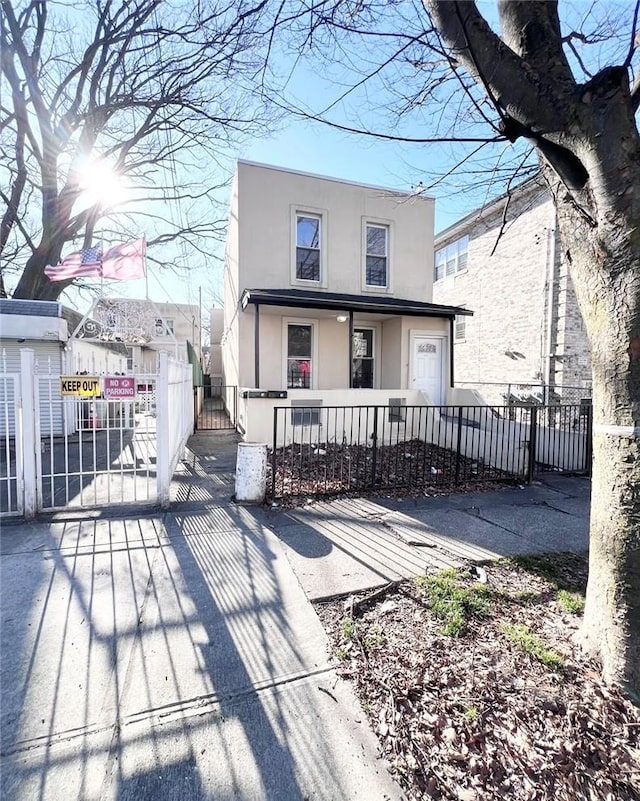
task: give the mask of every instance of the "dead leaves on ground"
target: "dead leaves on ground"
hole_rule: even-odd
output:
[[[527,801],[622,801],[640,799],[640,711],[614,689],[608,689],[601,683],[597,666],[584,658],[574,638],[580,620],[558,600],[559,589],[577,590],[586,579],[586,562],[578,556],[555,555],[549,572],[502,561],[485,567],[490,603],[489,615],[468,616],[462,637],[444,636],[442,618],[433,615],[426,583],[403,582],[366,602],[334,602],[317,607],[332,640],[338,672],[352,681],[393,772],[409,799],[441,799],[449,801],[482,801],[512,799]],[[522,641],[505,633],[508,627],[524,631],[554,657],[546,665],[535,648],[526,650]],[[477,573],[461,570],[456,579],[463,590],[477,585]]]

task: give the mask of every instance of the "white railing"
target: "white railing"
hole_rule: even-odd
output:
[[[23,349],[20,354],[20,373],[8,373],[5,359],[0,362],[0,516],[22,514],[30,519],[39,511],[110,506],[125,503],[157,503],[168,507],[170,481],[193,427],[192,365],[170,359],[166,353],[160,355],[158,372],[128,376],[135,381],[135,398],[124,400],[117,399],[64,397],[60,389],[60,373],[49,359],[36,361],[33,350]]]
[[[168,507],[170,498],[169,491],[170,481],[178,461],[182,455],[188,439],[194,429],[194,411],[192,365],[170,358],[166,352],[161,352],[159,362],[159,385],[166,389],[158,394],[157,405],[158,439],[158,501],[163,508]]]
[[[0,362],[0,515],[18,515],[23,513],[24,494],[22,485],[23,479],[22,417],[21,412],[21,386],[18,374],[8,372],[6,354],[3,350]]]

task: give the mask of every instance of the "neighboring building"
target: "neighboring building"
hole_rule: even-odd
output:
[[[591,375],[587,338],[568,268],[560,243],[554,203],[541,178],[533,178],[512,193],[469,215],[436,236],[433,293],[435,302],[472,308],[475,316],[457,319],[455,329],[456,385],[473,385],[487,402],[498,404],[510,399],[535,397],[572,402],[590,395]]]
[[[222,359],[221,342],[224,329],[224,312],[222,308],[212,308],[210,314],[210,346],[208,366],[208,373],[210,377],[212,385],[218,385],[222,384]]]
[[[222,338],[223,384],[238,386],[245,396],[285,393],[288,399],[273,402],[295,405],[351,405],[392,401],[444,403],[449,398],[452,379],[450,348],[454,317],[464,310],[432,303],[434,200],[428,197],[378,188],[239,160],[233,188],[224,275],[224,328]],[[238,423],[250,439],[268,435],[272,405],[262,401],[241,403]],[[262,425],[253,425],[257,414]]]
[[[166,351],[171,357],[181,361],[191,361],[200,371],[200,353],[201,343],[199,306],[186,304],[162,303],[146,300],[101,296],[95,300],[91,308],[71,333],[78,341],[122,343],[127,349],[127,368],[129,372],[142,373],[154,373],[157,369],[159,352]]]
[[[152,372],[157,368],[158,352],[165,350],[173,357],[181,361],[190,361],[188,342],[199,359],[201,352],[201,331],[200,310],[198,305],[152,302],[154,301],[135,301],[146,308],[141,313],[152,316],[150,338],[144,343],[130,345],[129,366],[133,371]],[[120,302],[126,305],[126,300]]]
[[[123,345],[115,343],[93,343],[70,339],[72,334],[83,318],[76,312],[66,308],[60,302],[14,299],[0,299],[0,372],[3,376],[21,373],[21,349],[33,349],[35,359],[41,411],[40,422],[42,434],[60,435],[74,429],[76,421],[71,418],[64,420],[64,408],[62,404],[52,402],[52,398],[59,398],[58,376],[62,374],[88,373],[98,375],[124,373],[126,369],[126,350]],[[0,383],[0,407],[3,411],[0,421],[0,432],[5,430],[4,421],[5,412],[9,420],[9,433],[14,431],[13,406],[9,401],[13,390],[7,389],[9,384],[4,381]]]

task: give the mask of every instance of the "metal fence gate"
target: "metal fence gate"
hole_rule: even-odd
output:
[[[229,385],[213,385],[205,387],[204,395],[201,400],[201,404],[196,417],[196,429],[201,430],[218,430],[235,429],[237,417],[237,387]]]
[[[32,516],[38,512],[77,508],[97,508],[128,503],[157,503],[168,506],[171,476],[193,429],[192,369],[190,364],[176,361],[161,352],[156,373],[122,377],[129,389],[134,386],[133,397],[122,400],[115,395],[107,396],[102,377],[98,377],[102,391],[99,397],[81,398],[61,394],[61,374],[48,363],[36,363],[32,350],[21,351],[21,369],[19,374],[0,373],[0,514]],[[87,377],[75,376],[80,382]]]

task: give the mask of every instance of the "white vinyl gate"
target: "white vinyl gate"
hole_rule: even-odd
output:
[[[128,503],[156,503],[165,508],[169,505],[169,487],[172,475],[193,428],[192,366],[172,359],[166,353],[160,353],[158,371],[152,374],[135,373],[136,396],[134,400],[82,399],[60,395],[60,370],[52,369],[50,360],[44,364],[35,362],[33,350],[25,349],[21,351],[20,374],[10,373],[0,364],[0,515],[23,515],[30,518],[38,512],[78,508],[97,508]]]

